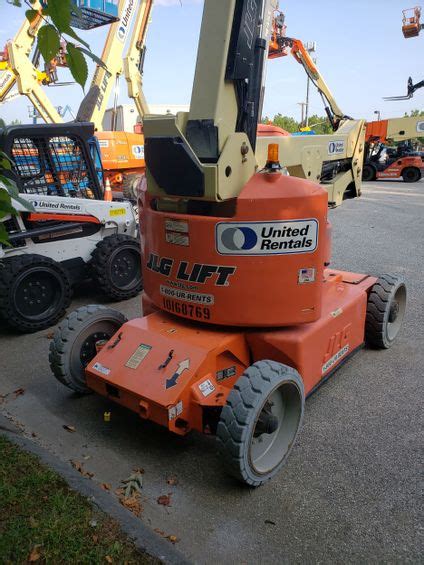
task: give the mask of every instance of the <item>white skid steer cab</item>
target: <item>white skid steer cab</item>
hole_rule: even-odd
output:
[[[140,246],[137,215],[132,203],[125,201],[112,201],[112,193],[104,188],[102,167],[93,125],[89,123],[55,125],[28,125],[10,126],[0,131],[0,148],[13,162],[12,170],[2,172],[17,184],[21,197],[32,204],[34,211],[28,211],[20,202],[13,202],[19,215],[3,218],[8,233],[10,246],[0,246],[0,318],[19,331],[32,332],[52,326],[63,316],[70,302],[73,285],[90,277],[98,290],[112,300],[125,300],[138,294],[142,289]]]

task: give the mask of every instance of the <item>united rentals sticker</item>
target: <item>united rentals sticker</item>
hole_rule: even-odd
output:
[[[328,147],[328,155],[336,155],[343,154],[345,150],[345,142],[342,140],[335,140],[337,141],[333,141],[329,142]]]
[[[341,349],[331,358],[322,366],[322,374],[324,374],[340,360],[349,350],[349,345],[346,345]]]
[[[219,254],[226,255],[273,255],[311,253],[317,248],[318,236],[318,221],[314,219],[300,219],[298,220],[267,222],[248,222],[244,223],[224,222],[216,224],[216,247]]]

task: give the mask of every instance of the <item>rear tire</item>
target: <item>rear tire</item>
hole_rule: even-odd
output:
[[[135,296],[141,292],[143,288],[141,269],[141,253],[140,242],[136,239],[126,235],[120,234],[115,234],[105,238],[98,243],[92,255],[92,267],[95,280],[104,294],[113,300],[126,300]]]
[[[138,198],[138,187],[143,177],[143,173],[128,173],[123,175],[122,189],[124,198],[125,198],[133,202],[137,202]]]
[[[217,429],[217,438],[224,463],[229,473],[238,480],[252,487],[258,487],[273,477],[283,466],[293,446],[302,422],[304,409],[304,389],[302,380],[298,372],[291,367],[272,361],[258,361],[248,368],[235,384],[227,399],[227,404],[223,407]]]
[[[29,333],[45,329],[57,323],[64,314],[71,301],[72,291],[68,275],[61,265],[50,258],[34,254],[29,254],[5,258],[0,261],[0,316],[12,327],[23,333]]]
[[[421,172],[418,168],[414,167],[406,167],[402,172],[402,177],[404,182],[409,183],[418,182],[421,178]]]
[[[58,327],[50,344],[49,361],[52,372],[59,382],[76,392],[82,394],[90,392],[86,385],[85,369],[88,364],[96,355],[96,342],[103,340],[109,340],[127,320],[125,316],[116,310],[99,305],[89,305],[78,309],[71,313]]]
[[[374,167],[373,166],[369,164],[365,164],[363,168],[362,176],[362,180],[366,182],[375,181],[376,179],[376,171]]]
[[[368,300],[366,317],[365,338],[367,343],[371,346],[378,349],[388,349],[393,343],[401,327],[406,307],[406,298],[407,296],[405,283],[402,280],[390,275],[382,275],[371,289]]]

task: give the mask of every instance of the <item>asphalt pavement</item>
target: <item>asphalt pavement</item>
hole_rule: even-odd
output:
[[[256,490],[245,489],[224,474],[213,439],[196,434],[180,438],[95,395],[79,397],[55,381],[48,366],[49,330],[30,335],[17,335],[0,326],[0,395],[6,395],[0,403],[0,411],[19,425],[24,433],[64,461],[79,461],[98,483],[110,483],[114,489],[137,468],[144,468],[142,522],[166,535],[178,536],[177,548],[195,563],[262,563],[421,562],[424,554],[422,508],[424,334],[424,179],[419,183],[387,182],[365,183],[362,198],[349,201],[329,213],[333,228],[333,267],[372,274],[397,273],[405,277],[408,289],[408,306],[404,326],[393,348],[384,352],[364,349],[355,355],[324,385],[307,400],[303,430],[284,470],[268,484]],[[71,308],[99,301],[89,284],[78,291]],[[115,306],[131,318],[140,315],[139,298]],[[157,504],[158,497],[172,492],[170,507]],[[111,422],[103,422],[104,411],[111,411]],[[75,433],[64,430],[63,425],[75,426]],[[177,478],[177,484],[169,485],[167,479]],[[23,388],[23,395],[11,393]]]

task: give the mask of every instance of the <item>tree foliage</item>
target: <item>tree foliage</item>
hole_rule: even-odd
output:
[[[301,123],[289,116],[285,116],[280,113],[277,113],[272,120],[267,117],[264,119],[264,123],[272,123],[290,133],[293,133],[301,131]],[[309,119],[309,127],[317,134],[331,134],[333,131],[330,123],[327,117],[320,116],[313,114]]]

